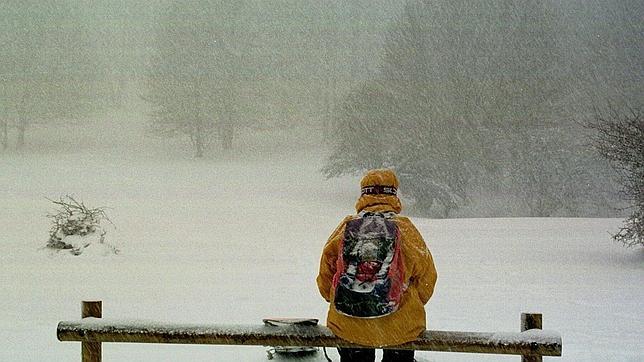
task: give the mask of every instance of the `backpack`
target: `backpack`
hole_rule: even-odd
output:
[[[403,280],[404,276],[404,266],[402,258],[400,240],[400,233],[396,224],[393,219],[395,212],[382,213],[364,212],[357,217],[347,222],[343,238],[340,243],[340,250],[337,262],[336,272],[333,279],[334,294],[334,305],[337,311],[348,316],[366,318],[372,318],[384,316],[395,312],[399,307],[401,298],[405,288]]]

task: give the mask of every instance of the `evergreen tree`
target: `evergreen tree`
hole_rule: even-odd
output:
[[[384,61],[379,78],[368,83],[341,107],[336,125],[336,142],[326,170],[329,175],[358,170],[375,164],[397,168],[409,195],[415,200],[418,211],[429,212],[437,207],[446,215],[466,202],[475,190],[490,189],[494,193],[514,193],[517,197],[526,198],[525,205],[533,215],[550,215],[562,208],[561,184],[575,183],[586,177],[580,169],[569,167],[581,145],[567,142],[574,127],[569,107],[560,100],[576,86],[560,43],[562,22],[551,3],[526,1],[499,1],[473,4],[467,1],[435,1],[411,0],[388,34]],[[586,163],[592,160],[578,158]]]
[[[593,107],[608,102],[620,108],[637,107],[641,106],[644,98],[644,29],[642,19],[644,15],[644,3],[637,0],[623,0],[619,1],[578,1],[562,2],[563,11],[567,13],[568,24],[573,27],[570,41],[577,51],[571,53],[574,63],[574,72],[576,77],[583,81],[576,93],[585,100],[583,112],[589,117],[594,117]]]

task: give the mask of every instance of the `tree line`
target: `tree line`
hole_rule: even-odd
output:
[[[621,106],[642,107],[642,33],[635,14],[642,14],[642,5],[634,2],[630,6],[616,5],[609,9],[579,4],[587,18],[580,17],[578,8],[562,9],[549,2],[499,1],[476,4],[465,1],[414,1],[408,1],[404,12],[388,30],[384,61],[377,76],[358,87],[335,109],[332,152],[324,171],[331,176],[377,167],[395,167],[401,175],[408,196],[419,213],[440,216],[456,215],[477,200],[489,200],[500,215],[521,214],[533,216],[582,215],[591,210],[604,209],[614,200],[608,165],[590,146],[585,120],[593,118],[592,105],[613,103]],[[596,18],[605,20],[590,23],[584,33],[570,32],[570,21],[580,24]]]
[[[190,143],[197,158],[212,150],[232,148],[236,128],[247,127],[262,129],[291,126],[298,122],[310,125],[321,120],[320,110],[329,109],[347,82],[343,75],[360,72],[339,69],[335,60],[345,51],[356,49],[346,42],[336,42],[332,35],[342,29],[351,29],[348,19],[335,19],[343,16],[338,4],[294,1],[241,1],[193,0],[189,1],[155,0],[139,3],[120,0],[81,6],[74,0],[23,2],[10,0],[0,4],[3,16],[0,22],[1,54],[4,60],[0,66],[0,149],[7,149],[10,144],[22,148],[29,127],[58,122],[81,121],[92,115],[121,107],[125,97],[143,98],[153,107],[153,112],[144,115],[154,133],[163,137],[179,137]],[[352,15],[366,2],[361,0],[346,5]]]
[[[323,171],[330,176],[383,166],[396,168],[406,186],[405,192],[416,213],[439,216],[472,215],[524,215],[539,216],[599,214],[615,202],[612,165],[625,163],[591,143],[601,127],[588,126],[588,120],[622,119],[630,114],[642,114],[642,2],[631,0],[616,2],[541,2],[501,0],[476,4],[462,0],[446,1],[408,0],[393,22],[378,6],[394,6],[385,1],[324,2],[284,1],[158,0],[137,7],[125,1],[80,8],[72,1],[10,2],[1,3],[0,35],[3,61],[0,65],[0,147],[8,148],[10,132],[15,134],[17,147],[23,146],[28,128],[41,122],[81,119],[98,110],[119,107],[124,94],[124,81],[131,77],[144,79],[144,87],[136,93],[153,107],[147,118],[153,132],[164,137],[181,137],[192,146],[195,157],[202,157],[217,144],[224,151],[232,149],[237,128],[277,126],[284,120],[312,119],[325,127],[332,152]],[[125,30],[119,29],[119,20],[130,25]]]

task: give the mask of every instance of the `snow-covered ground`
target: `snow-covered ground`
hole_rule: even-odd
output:
[[[318,296],[315,281],[322,244],[344,215],[353,211],[359,177],[325,180],[318,171],[323,162],[321,152],[313,148],[281,155],[249,146],[245,154],[191,161],[183,154],[134,152],[137,146],[114,148],[100,142],[100,134],[94,145],[103,152],[75,151],[72,147],[64,152],[35,152],[0,154],[0,307],[0,361],[79,361],[81,344],[56,341],[57,321],[79,319],[81,300],[103,300],[103,317],[201,323],[258,323],[266,316],[303,316],[324,319],[327,304]],[[563,337],[563,357],[545,360],[578,361],[644,361],[644,254],[642,250],[626,249],[612,242],[609,235],[621,222],[616,219],[466,219],[436,220],[413,218],[434,254],[439,276],[436,292],[427,307],[429,329],[476,331],[518,331],[521,312],[543,312],[544,329],[559,331]],[[121,248],[119,256],[91,247],[78,257],[42,249],[46,242],[50,222],[45,216],[53,207],[48,200],[71,193],[91,207],[105,206],[116,228],[107,234],[107,240]],[[103,353],[105,361],[265,361],[266,357],[263,347],[247,347],[132,344],[104,344]],[[418,361],[516,361],[517,357],[418,352]],[[323,361],[322,353],[310,360]],[[330,350],[330,356],[337,361],[337,354]]]

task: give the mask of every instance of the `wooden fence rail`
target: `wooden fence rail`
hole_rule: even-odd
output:
[[[60,321],[56,330],[59,341],[71,341],[82,342],[82,362],[101,362],[101,343],[113,342],[120,343],[212,344],[217,345],[302,346],[327,347],[361,347],[336,337],[329,329],[323,326],[293,326],[276,327],[261,325],[218,325],[182,324],[102,319],[101,302],[82,302],[82,321]],[[521,319],[521,332],[511,333],[460,332],[450,331],[426,331],[415,341],[390,348],[451,352],[501,354],[521,355],[524,362],[542,361],[542,356],[561,356],[562,345],[561,336],[554,332],[545,332],[541,330],[541,314],[524,314]]]

